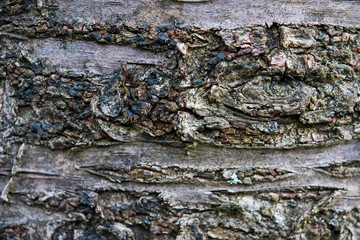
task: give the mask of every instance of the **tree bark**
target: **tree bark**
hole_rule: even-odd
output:
[[[355,1],[250,1],[224,0],[203,1],[137,0],[130,1],[36,0],[5,0],[0,5],[0,239],[351,239],[360,239],[360,140],[360,91],[359,87],[360,53],[359,3]]]

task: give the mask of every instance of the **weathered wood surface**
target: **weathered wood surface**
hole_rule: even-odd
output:
[[[273,22],[298,24],[309,23],[321,23],[352,26],[359,26],[359,16],[358,11],[360,4],[357,0],[285,0],[276,1],[268,0],[210,0],[197,3],[195,2],[182,2],[175,0],[135,0],[131,1],[123,0],[106,1],[88,0],[56,0],[51,6],[57,10],[54,13],[56,17],[70,19],[81,19],[94,22],[107,21],[112,20],[119,17],[129,23],[134,24],[147,24],[155,26],[167,25],[177,23],[183,23],[187,25],[195,25],[208,28],[220,27],[225,28],[234,28],[240,26],[246,26],[256,24],[272,24]]]
[[[360,117],[359,73],[360,69],[360,18],[358,1],[237,1],[233,0],[191,1],[79,1],[8,0],[0,4],[0,239],[360,239],[360,233]]]
[[[31,145],[16,146],[1,170],[1,182],[5,183],[12,177],[8,202],[3,204],[0,209],[2,223],[8,227],[16,225],[28,228],[36,228],[39,236],[65,234],[69,238],[73,238],[76,231],[80,237],[102,235],[97,231],[88,233],[84,229],[102,226],[104,220],[116,226],[116,222],[124,223],[140,238],[168,238],[177,234],[180,239],[200,234],[220,238],[273,238],[283,231],[283,238],[295,237],[297,229],[300,236],[311,238],[315,236],[310,233],[300,234],[303,230],[314,231],[322,236],[335,237],[346,236],[355,240],[358,236],[358,214],[357,209],[359,202],[359,142],[341,144],[328,148],[287,150],[252,150],[218,149],[207,145],[191,150],[154,143],[143,143],[131,143],[86,149],[86,151],[60,150],[55,151]],[[16,173],[11,177],[12,159],[17,157]],[[120,240],[129,229],[117,236]],[[199,229],[192,229],[195,224]],[[19,158],[19,148],[22,153]]]

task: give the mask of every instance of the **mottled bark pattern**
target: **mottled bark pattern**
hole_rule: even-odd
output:
[[[300,7],[284,1],[284,12],[269,5],[276,17],[255,18],[250,16],[251,10],[264,11],[256,0],[242,16],[233,13],[244,8],[246,3],[210,1],[91,1],[80,1],[6,0],[0,4],[0,239],[360,239],[360,141],[360,39],[359,16],[350,9],[358,4],[354,2],[341,3],[349,17],[340,19],[330,11],[322,13],[322,20],[313,13],[322,9],[316,5],[290,17],[285,12]],[[231,12],[227,20],[221,15],[210,15],[206,10],[222,13]],[[205,14],[185,10],[189,5]],[[311,0],[302,0],[304,6],[313,4]],[[335,2],[330,1],[323,9],[332,7]],[[224,6],[233,7],[235,11],[225,10]]]

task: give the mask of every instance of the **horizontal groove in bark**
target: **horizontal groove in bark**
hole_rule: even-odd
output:
[[[221,190],[248,191],[265,191],[277,187],[305,186],[317,184],[321,187],[347,190],[350,196],[360,195],[358,187],[359,175],[353,174],[346,169],[349,165],[354,172],[359,170],[359,165],[354,165],[360,158],[359,152],[350,149],[359,149],[359,142],[355,142],[322,149],[310,149],[285,151],[241,150],[234,150],[220,151],[204,146],[189,152],[181,148],[171,147],[163,147],[157,144],[144,143],[140,144],[132,143],[108,147],[101,149],[89,149],[78,152],[68,151],[52,151],[42,147],[28,145],[21,159],[17,165],[17,173],[13,177],[14,181],[25,181],[29,184],[16,184],[20,192],[25,191],[40,179],[52,181],[55,185],[58,180],[60,190],[63,183],[68,181],[81,188],[98,189],[115,186],[119,183],[128,183],[132,186],[150,186],[155,189],[170,189],[177,185],[184,185],[184,187],[196,186],[201,187],[202,191]],[[342,167],[342,171],[348,173],[346,181],[338,181],[339,174],[324,174],[325,170],[319,171],[317,169],[333,169],[336,164]],[[1,172],[3,181],[9,179],[12,163],[8,160]],[[180,201],[187,201],[180,193],[179,199],[184,198]],[[43,160],[34,162],[34,158]],[[114,152],[121,152],[121,154],[114,154]]]
[[[215,237],[217,232],[226,232],[227,236],[272,238],[284,230],[283,237],[298,236],[309,233],[317,218],[326,219],[327,224],[315,226],[331,230],[336,221],[339,227],[347,225],[354,229],[341,232],[343,237],[356,233],[356,221],[351,223],[359,214],[357,210],[360,196],[358,183],[360,179],[358,175],[347,176],[347,181],[339,181],[339,177],[317,171],[319,169],[334,169],[334,161],[338,166],[345,167],[358,168],[357,161],[360,157],[358,140],[325,148],[286,150],[259,150],[219,149],[201,145],[194,149],[190,149],[154,143],[130,143],[78,150],[53,150],[33,145],[13,145],[5,157],[0,182],[2,186],[9,180],[13,159],[17,159],[17,170],[9,189],[8,203],[0,205],[0,219],[4,219],[2,223],[3,228],[11,232],[15,226],[27,226],[31,221],[36,227],[38,236],[46,238],[45,234],[56,237],[58,232],[71,235],[74,230],[84,238],[89,234],[93,236],[107,236],[97,228],[103,226],[108,231],[116,227],[121,227],[117,235],[146,233],[149,238],[162,239],[163,234],[186,239],[199,232]],[[267,171],[281,172],[283,168],[296,175],[276,181],[255,181],[249,186],[239,174],[249,175],[249,179],[257,174],[257,180],[267,177]],[[105,169],[115,172],[121,181],[113,181],[101,175],[89,173],[85,169],[90,169],[95,172]],[[204,181],[197,181],[195,177],[205,173]],[[53,227],[43,231],[40,222]],[[192,226],[196,226],[197,220],[205,222],[194,230]],[[215,178],[211,179],[209,172],[215,172]],[[56,219],[60,219],[67,224],[58,224]],[[136,239],[147,239],[144,235]],[[162,178],[158,178],[158,173],[162,173]],[[206,221],[216,221],[212,225]],[[226,227],[226,222],[234,227]],[[256,223],[259,217],[262,223]]]

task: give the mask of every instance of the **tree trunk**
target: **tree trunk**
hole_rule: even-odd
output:
[[[102,1],[88,0],[3,0],[0,6],[0,239],[351,239],[360,239],[360,116],[360,16],[358,1],[311,1],[163,0]]]

